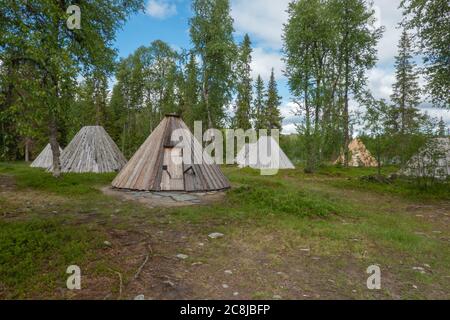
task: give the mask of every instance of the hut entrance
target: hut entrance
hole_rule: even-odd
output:
[[[184,180],[183,165],[182,148],[174,148],[166,147],[164,149],[163,172],[162,171],[161,190],[164,191],[184,191]]]

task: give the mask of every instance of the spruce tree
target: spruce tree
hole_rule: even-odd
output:
[[[254,127],[256,131],[265,127],[265,111],[266,93],[263,80],[259,74],[255,84],[255,97],[253,103],[253,111]]]
[[[420,116],[418,108],[417,108],[420,103],[420,89],[418,83],[418,77],[415,64],[412,59],[411,48],[411,40],[405,29],[404,29],[399,44],[399,50],[398,54],[395,58],[396,77],[396,81],[393,86],[393,94],[391,95],[391,99],[396,109],[398,127],[401,134],[412,133],[418,129]]]
[[[267,97],[265,114],[265,118],[266,128],[270,130],[271,129],[277,129],[281,130],[282,124],[281,126],[282,119],[280,113],[279,107],[281,104],[281,98],[278,94],[277,84],[275,79],[274,70],[272,67],[271,75],[268,86],[267,93]]]
[[[239,55],[237,69],[237,98],[236,102],[234,124],[235,128],[238,128],[246,130],[251,128],[251,124],[250,120],[251,116],[252,84],[251,71],[251,52],[252,54],[251,42],[247,33],[239,48]]]
[[[446,125],[443,119],[443,117],[441,117],[439,122],[438,123],[438,136],[441,137],[445,137],[447,135],[446,132]]]

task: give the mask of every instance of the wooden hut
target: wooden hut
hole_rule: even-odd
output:
[[[270,136],[261,136],[256,143],[250,144],[246,144],[238,153],[236,159],[237,164],[241,168],[249,166],[254,169],[295,169],[295,167],[276,141]]]
[[[102,126],[85,126],[76,135],[65,149],[60,157],[61,161],[61,172],[85,173],[89,172],[96,173],[117,172],[126,164],[126,159],[121,152],[115,143]]]
[[[349,161],[348,165],[351,167],[378,167],[378,162],[371,154],[367,149],[364,144],[360,139],[356,138],[350,142],[349,147],[348,145],[350,155],[349,156]],[[334,164],[345,164],[345,157],[343,153],[342,152]]]
[[[41,168],[43,168],[48,169],[52,167],[53,163],[53,154],[50,143],[49,145],[48,143],[47,145],[34,161],[31,163],[30,167]],[[60,156],[62,152],[63,152],[61,148],[59,148],[60,152]]]
[[[192,134],[189,129],[178,115],[166,115],[165,117],[114,180],[111,185],[116,188],[146,191],[180,191],[193,192],[216,191],[230,188],[230,184],[219,168],[209,156],[203,154],[203,149],[201,145]]]

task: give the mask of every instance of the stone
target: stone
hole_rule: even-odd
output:
[[[222,284],[222,286],[224,289],[228,289],[230,287],[226,284]]]
[[[135,295],[134,300],[145,300],[145,296],[142,294],[136,296]]]
[[[275,295],[274,294],[273,299],[278,300],[282,299],[283,298],[279,295]]]
[[[412,269],[421,273],[424,274],[426,273],[424,268],[422,267],[413,267]]]
[[[235,292],[234,291],[233,296],[238,296],[239,294],[239,292]]]
[[[220,238],[224,236],[224,234],[217,232],[215,232],[208,235],[208,237],[212,239],[215,239]]]
[[[177,254],[176,257],[183,260],[187,259],[189,256],[185,254]]]
[[[411,286],[415,289],[417,289],[419,288],[415,285],[413,285]]]
[[[112,243],[108,241],[104,241],[103,244],[108,247],[112,247]]]
[[[168,280],[163,281],[164,284],[166,284],[171,287],[174,287],[175,285],[172,281]]]
[[[230,270],[225,270],[224,273],[227,274],[231,275],[234,273]]]
[[[188,194],[171,194],[170,197],[174,200],[178,202],[182,202],[198,200],[199,199],[195,196]]]

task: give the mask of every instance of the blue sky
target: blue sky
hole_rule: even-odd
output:
[[[291,101],[286,79],[283,74],[284,65],[281,58],[282,41],[281,37],[283,24],[287,19],[286,9],[290,0],[231,0],[231,13],[234,20],[235,36],[236,40],[240,41],[245,33],[249,34],[253,43],[253,55],[252,70],[254,78],[259,73],[267,82],[272,66],[275,70],[280,93],[283,98],[281,109],[284,120],[284,133],[290,133],[295,131],[294,123],[300,119],[293,114],[295,106]],[[146,11],[130,18],[122,30],[117,35],[116,45],[120,57],[125,57],[141,46],[147,46],[153,41],[159,39],[169,43],[174,49],[191,48],[189,36],[189,19],[191,15],[191,0],[146,0]],[[386,30],[384,35],[378,46],[378,56],[379,60],[375,68],[368,72],[368,85],[375,97],[389,99],[392,84],[394,80],[394,59],[397,49],[398,40],[401,32],[396,26],[403,16],[398,8],[400,0],[374,0],[374,6],[378,20],[378,24],[385,26]],[[434,117],[443,117],[450,125],[450,112],[434,108],[425,103],[421,107]],[[357,110],[359,106],[354,101],[351,106],[353,110]]]

